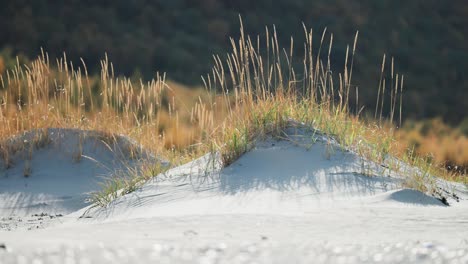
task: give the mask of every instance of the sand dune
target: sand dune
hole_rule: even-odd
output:
[[[449,207],[433,196],[404,187],[404,176],[386,170],[380,165],[364,160],[351,151],[343,149],[332,140],[303,129],[290,129],[287,134],[289,138],[281,140],[270,138],[259,140],[254,148],[228,167],[222,168],[219,155],[209,154],[182,166],[174,168],[154,178],[134,192],[118,198],[105,208],[86,204],[84,198],[89,191],[96,190],[96,180],[106,171],[85,158],[79,163],[63,161],[66,157],[56,145],[40,150],[32,175],[26,178],[15,168],[7,170],[8,176],[0,177],[1,212],[29,214],[34,211],[47,213],[64,212],[64,216],[50,220],[46,228],[30,231],[21,228],[9,232],[0,230],[0,243],[4,243],[9,251],[0,254],[0,260],[16,263],[18,253],[29,259],[39,259],[51,262],[53,255],[58,263],[66,258],[69,251],[78,260],[87,259],[105,263],[157,260],[170,263],[200,262],[213,263],[242,263],[255,261],[259,263],[312,262],[324,263],[341,260],[350,263],[378,262],[391,263],[398,262],[467,261],[468,231],[468,189],[461,184],[439,181],[440,186],[459,199],[448,197]],[[108,167],[118,168],[123,159],[112,157],[116,152],[86,141],[84,145],[85,153],[96,154],[93,158]],[[40,254],[32,249],[38,247],[43,249]],[[65,138],[75,135],[73,130]]]

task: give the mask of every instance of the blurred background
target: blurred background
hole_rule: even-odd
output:
[[[196,0],[103,0],[99,1],[83,0],[3,0],[0,10],[0,75],[15,65],[17,56],[21,63],[26,63],[41,53],[41,46],[52,58],[61,56],[65,51],[69,60],[78,62],[83,58],[91,74],[99,74],[101,60],[106,52],[113,63],[116,74],[120,74],[148,80],[155,76],[156,71],[167,72],[167,78],[188,88],[198,87],[202,84],[200,76],[209,73],[213,64],[212,54],[224,55],[230,48],[230,36],[237,38],[239,34],[239,14],[243,20],[245,31],[251,35],[265,37],[265,27],[275,25],[281,46],[289,48],[291,35],[294,37],[294,52],[297,56],[296,65],[300,70],[302,63],[304,33],[302,23],[315,30],[315,43],[319,43],[321,34],[325,27],[334,34],[333,47],[331,58],[336,71],[342,71],[348,43],[352,46],[355,33],[359,29],[359,35],[354,66],[353,83],[359,86],[359,98],[367,111],[373,113],[377,94],[382,57],[385,53],[389,62],[391,57],[395,57],[395,70],[405,75],[403,106],[403,125],[396,136],[421,153],[430,155],[450,169],[465,172],[468,165],[468,56],[468,2],[464,0],[414,0],[410,1],[376,0],[353,1],[343,0]]]

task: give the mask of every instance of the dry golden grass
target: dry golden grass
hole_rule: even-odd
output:
[[[468,162],[468,138],[457,129],[449,127],[440,119],[435,119],[423,122],[411,123],[413,126],[408,125],[397,131],[396,136],[397,140],[401,143],[401,149],[414,149],[417,154],[424,156],[430,156],[434,161],[436,163],[446,167],[449,170],[467,174]]]
[[[129,78],[113,76],[113,66],[106,59],[102,61],[102,69],[100,78],[88,76],[84,62],[79,66],[75,66],[70,62],[66,62],[66,56],[57,60],[53,63],[49,61],[48,55],[44,53],[28,65],[21,65],[17,64],[15,68],[7,70],[0,80],[0,141],[27,130],[54,127],[74,128],[94,130],[128,135],[136,140],[146,148],[154,152],[161,153],[176,148],[181,148],[196,143],[199,137],[198,132],[191,123],[192,110],[198,102],[206,97],[207,92],[200,88],[191,90],[175,83],[166,83],[164,75],[156,75],[155,79],[149,82],[132,82]]]
[[[5,65],[4,60],[1,56],[0,59],[0,75],[2,75],[6,69]]]

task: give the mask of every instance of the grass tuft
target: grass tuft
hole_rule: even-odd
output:
[[[105,179],[101,184],[101,189],[91,194],[90,200],[94,204],[101,207],[105,207],[111,203],[114,200],[119,197],[133,192],[142,186],[146,182],[156,176],[163,173],[170,168],[158,162],[154,163],[146,162],[136,168],[128,167],[123,170],[116,171],[109,177]]]

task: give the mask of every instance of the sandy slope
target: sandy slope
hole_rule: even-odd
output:
[[[138,165],[139,160],[150,157],[143,153],[141,149],[127,138],[119,136],[112,136],[92,131],[83,131],[71,129],[49,129],[46,131],[38,130],[25,133],[5,142],[8,147],[16,149],[9,158],[10,168],[6,168],[5,160],[0,160],[0,214],[3,218],[30,217],[38,214],[40,218],[45,214],[54,216],[67,214],[89,205],[86,201],[90,192],[98,190],[100,182],[114,174]]]
[[[170,263],[179,262],[222,263],[226,262],[243,263],[329,262],[344,261],[348,263],[375,262],[441,262],[468,261],[468,190],[464,185],[444,183],[443,187],[448,188],[460,198],[459,203],[452,199],[449,208],[436,199],[420,192],[402,188],[402,178],[390,172],[385,172],[383,167],[362,160],[353,153],[343,150],[332,141],[302,129],[290,129],[288,140],[265,139],[229,167],[222,169],[217,155],[207,155],[183,166],[175,168],[147,183],[139,190],[116,200],[107,208],[87,207],[55,220],[55,224],[47,228],[33,231],[19,230],[8,232],[0,231],[0,243],[4,243],[9,251],[0,255],[0,261],[17,262],[19,253],[27,260],[38,259],[57,263],[71,257],[77,260],[89,260],[98,263],[130,263],[137,258],[141,262],[153,260]]]

